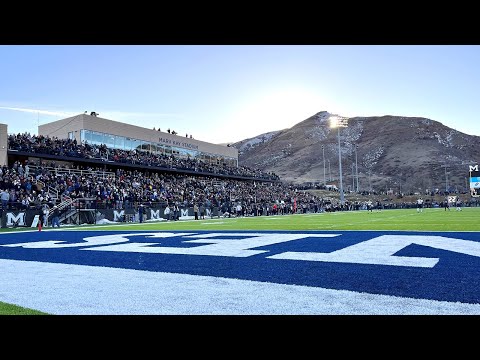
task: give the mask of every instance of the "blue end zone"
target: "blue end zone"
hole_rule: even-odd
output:
[[[480,303],[480,250],[480,233],[470,232],[441,233],[433,232],[370,231],[366,232],[345,231],[212,231],[45,231],[0,234],[0,259],[35,261],[109,267],[243,279],[273,283],[300,285],[415,298],[467,303]],[[407,242],[390,255],[397,258],[409,257],[414,258],[439,259],[436,264],[429,267],[370,264],[368,258],[386,250],[381,246],[372,246],[372,254],[361,248],[356,254],[354,245],[365,244],[383,235],[398,236]],[[214,254],[219,243],[230,241],[232,246],[245,239],[254,239],[257,235],[251,234],[273,234],[279,238],[288,234],[305,234],[302,238],[259,246],[239,247],[239,255],[224,255],[220,252]],[[302,259],[286,259],[273,257],[288,253],[300,253],[329,254],[344,249],[351,249],[349,258],[340,261],[314,261]],[[162,248],[164,252],[209,249],[209,254],[151,253],[151,248]],[[124,240],[99,243],[99,239],[120,234],[125,236]],[[426,244],[408,243],[410,237],[427,240]],[[428,239],[435,239],[451,249],[443,249]],[[151,236],[168,232],[172,236],[163,238]],[[143,251],[127,250],[132,244]],[[40,243],[48,241],[62,241],[58,244],[50,243]],[[65,244],[78,244],[72,247],[61,247]],[[94,241],[83,240],[90,237],[96,237]],[[208,239],[199,239],[197,235],[203,235]],[[332,234],[337,236],[329,237],[318,237]],[[41,246],[34,248],[28,247],[35,244]],[[23,246],[7,246],[20,243]],[[456,245],[455,239],[463,241]],[[95,248],[99,251],[84,251]]]

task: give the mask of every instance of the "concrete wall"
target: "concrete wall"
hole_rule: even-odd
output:
[[[0,166],[7,165],[8,165],[8,159],[7,155],[8,145],[8,139],[7,124],[0,124]]]
[[[74,131],[77,138],[77,142],[80,143],[80,129],[84,129],[84,116],[88,116],[83,114],[75,116],[38,126],[38,134],[51,137],[56,137],[60,139],[68,139],[68,133]]]

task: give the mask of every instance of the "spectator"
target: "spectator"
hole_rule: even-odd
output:
[[[0,198],[2,203],[2,208],[3,210],[7,209],[10,196],[9,192],[5,189],[4,188],[0,194]]]
[[[60,222],[59,220],[60,216],[60,212],[57,206],[55,206],[53,207],[52,220],[52,228],[56,227],[54,226],[60,227]]]
[[[199,219],[198,215],[199,211],[199,207],[198,207],[197,203],[195,203],[193,208],[195,220],[198,220]]]
[[[47,204],[44,204],[42,208],[42,225],[44,226],[48,226],[48,222],[49,208]]]
[[[144,209],[144,205],[142,204],[140,204],[139,208],[138,206],[139,222],[141,223],[143,222],[143,218],[145,210]]]
[[[168,204],[167,203],[166,209],[165,207],[164,213],[166,217],[167,221],[169,221],[171,219],[170,214],[171,214],[171,210]]]
[[[37,227],[38,225],[38,231],[41,231],[43,226],[43,209],[40,207],[38,207],[37,214],[38,218],[38,222]]]

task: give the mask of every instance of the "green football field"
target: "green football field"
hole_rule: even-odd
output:
[[[467,207],[458,212],[454,208],[446,211],[442,208],[428,208],[418,213],[416,209],[399,209],[375,211],[371,212],[367,210],[326,213],[316,213],[288,215],[230,218],[208,218],[197,220],[163,221],[147,221],[141,224],[137,223],[125,223],[98,225],[62,226],[62,230],[70,229],[75,230],[175,230],[286,230],[291,231],[300,230],[376,230],[425,231],[480,231],[480,207]],[[1,228],[0,232],[27,231],[37,230],[32,228]],[[43,231],[48,231],[52,227],[46,227]]]
[[[453,207],[449,212],[441,208],[428,208],[419,213],[416,209],[383,210],[370,212],[365,210],[344,212],[305,214],[235,218],[217,218],[200,220],[158,221],[147,222],[142,224],[134,223],[124,224],[77,226],[62,226],[62,230],[70,229],[75,230],[144,230],[148,231],[157,230],[275,230],[299,231],[306,230],[373,230],[430,231],[452,232],[463,231],[480,231],[480,208],[463,208],[462,211],[457,211]],[[33,310],[25,309],[12,305],[0,303],[0,315],[7,314],[42,314]],[[36,230],[28,228],[20,229],[1,229],[1,231],[17,231]],[[42,231],[51,231],[48,227]]]
[[[128,224],[100,225],[88,226],[89,231],[93,229],[102,230],[244,230],[338,230],[392,230],[415,231],[480,231],[480,208],[463,208],[462,211],[457,211],[453,208],[447,212],[442,208],[430,208],[418,213],[416,209],[400,209],[375,211],[371,212],[366,210],[328,213],[286,215],[233,218],[217,218],[200,220],[148,222],[141,224],[136,223]]]

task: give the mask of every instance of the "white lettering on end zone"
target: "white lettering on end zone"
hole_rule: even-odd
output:
[[[78,247],[82,250],[168,254],[217,256],[247,257],[270,252],[266,250],[251,250],[256,248],[307,238],[333,238],[342,234],[277,233],[205,233],[199,234],[189,233],[159,232],[157,233],[138,233],[102,235],[84,238],[82,242],[70,243],[60,240],[54,240],[0,245],[5,247],[42,248],[71,248]],[[308,261],[380,265],[401,266],[432,268],[438,263],[439,258],[403,256],[397,256],[396,253],[410,245],[419,245],[473,256],[480,257],[480,242],[440,236],[420,235],[384,235],[368,240],[329,253],[319,252],[286,252],[265,257],[266,259]],[[192,247],[166,246],[159,246],[164,242],[173,237],[178,237],[181,242],[188,244],[207,244]],[[130,242],[137,236],[143,236],[149,239],[165,239],[158,242]],[[231,237],[240,237],[240,239],[231,239]]]
[[[157,238],[162,238],[191,235],[193,233],[138,233],[134,234],[130,233],[131,234],[117,234],[86,237],[83,242],[73,243],[66,243],[66,241],[56,240],[10,244],[0,245],[0,246],[11,247],[36,248],[59,248],[78,247],[85,246],[102,245],[120,243],[128,242],[129,240],[128,236],[147,236]]]
[[[153,247],[150,245],[158,245],[155,243],[129,243],[81,249],[83,250],[102,251],[134,252],[193,255],[223,256],[238,257],[246,257],[267,252],[266,250],[251,250],[249,249],[310,237],[315,237],[322,238],[339,236],[339,234],[289,234],[267,233],[209,233],[205,234],[186,236],[195,240],[184,241],[185,243],[206,244],[210,245],[191,247],[161,247],[157,246]],[[244,236],[251,236],[243,239],[230,239],[221,237]]]
[[[272,259],[315,261],[343,263],[368,264],[401,266],[422,267],[430,268],[436,265],[440,259],[437,258],[410,257],[393,255],[409,245],[415,244],[460,253],[480,257],[480,243],[472,241],[458,239],[439,236],[384,235],[329,253],[303,252],[286,252],[268,257]]]

